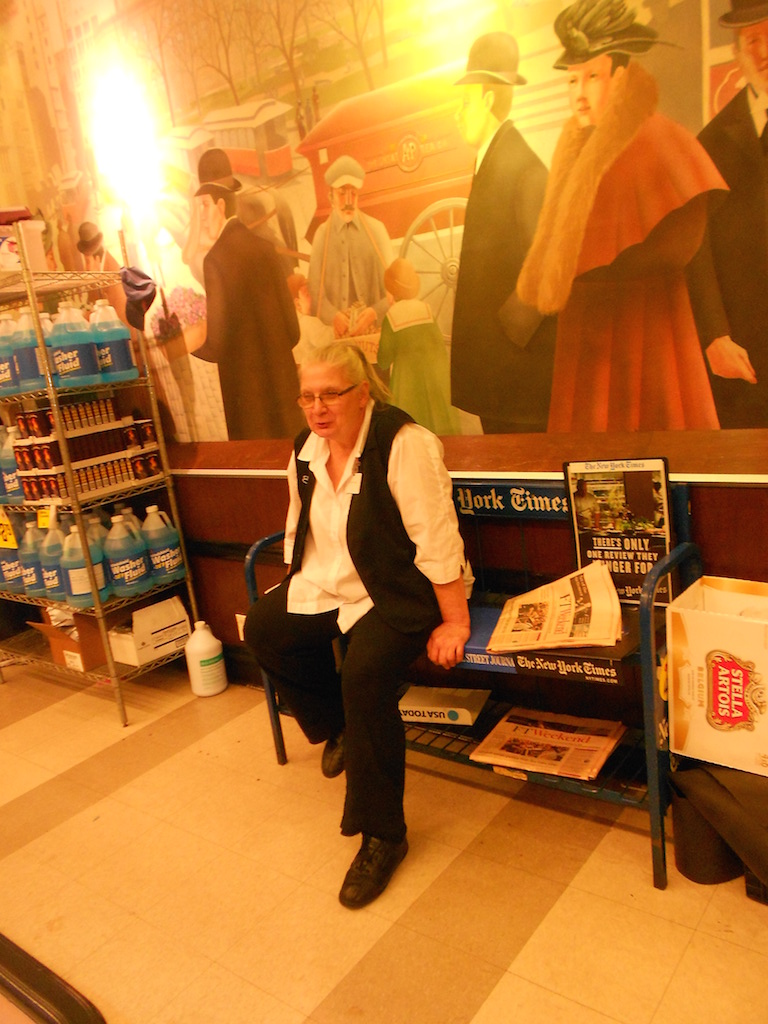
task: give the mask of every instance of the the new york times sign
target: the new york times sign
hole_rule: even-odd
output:
[[[533,518],[562,520],[569,518],[569,508],[564,485],[555,482],[544,484],[515,481],[468,482],[454,481],[453,490],[455,505],[460,516],[476,516],[500,518]]]

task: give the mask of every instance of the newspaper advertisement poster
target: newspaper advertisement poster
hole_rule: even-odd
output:
[[[597,561],[605,563],[611,574],[621,602],[638,604],[646,575],[670,549],[671,533],[668,474],[666,461],[663,457],[637,460],[601,460],[565,463],[564,471],[579,566],[583,567]],[[666,577],[657,590],[656,603],[668,604],[672,596],[670,578]]]
[[[521,708],[512,708],[470,755],[471,759],[494,766],[588,780],[595,778],[626,730],[623,723],[597,719],[586,719]]]

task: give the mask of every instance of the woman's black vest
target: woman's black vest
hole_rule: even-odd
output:
[[[395,435],[405,424],[414,421],[406,412],[392,406],[374,409],[366,443],[359,462],[361,481],[360,491],[352,496],[347,525],[347,543],[353,563],[379,614],[392,628],[408,633],[435,627],[440,621],[440,612],[431,582],[414,566],[415,546],[408,536],[398,508],[387,483],[388,460]],[[316,480],[307,462],[299,459],[299,454],[310,433],[308,427],[298,435],[294,443],[299,493],[302,505],[298,523],[290,572],[296,572],[300,567],[308,528],[310,503]]]

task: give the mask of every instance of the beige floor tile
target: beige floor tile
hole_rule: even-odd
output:
[[[506,973],[469,1024],[503,1024],[508,1021],[517,1024],[563,1024],[615,1024],[617,1018],[608,1016],[512,975]]]
[[[699,931],[768,956],[768,905],[760,903],[746,896],[744,877],[740,877],[729,882],[712,887],[712,894],[699,925]]]
[[[34,949],[34,956],[60,976],[68,977],[77,963],[85,959],[111,939],[132,920],[133,915],[110,900],[92,892],[79,882],[70,882],[56,892],[28,907],[23,922],[16,931],[20,937],[15,940],[25,949]]]
[[[768,1018],[768,957],[723,940],[697,933],[693,937],[664,995],[652,1024],[700,1024],[711,1021],[720,1024],[758,1024]]]
[[[307,1014],[334,989],[350,970],[384,934],[389,926],[384,919],[365,910],[350,912],[341,906],[337,899],[303,884],[273,911],[262,918],[255,929],[226,953],[225,963],[230,970],[298,1010]]]
[[[246,836],[260,819],[273,815],[280,807],[280,795],[274,787],[267,783],[259,782],[237,772],[226,770],[199,789],[196,797],[177,810],[167,815],[166,820],[172,825],[200,836],[213,839],[222,846],[231,848]]]
[[[273,813],[254,824],[257,818],[252,819],[250,831],[232,848],[259,863],[278,866],[281,872],[299,881],[306,881],[332,861],[343,842],[339,834],[341,807],[333,808],[314,803],[302,794],[286,792],[279,799],[283,802]]]
[[[26,845],[25,851],[30,858],[53,867],[71,879],[76,879],[97,869],[113,856],[131,848],[142,834],[157,826],[157,818],[140,810],[127,807],[110,798],[95,800],[87,807]]]
[[[21,756],[0,750],[0,806],[9,802],[50,780],[54,773],[32,762]]]
[[[178,944],[166,933],[139,919],[134,919],[112,938],[74,967],[68,980],[95,1004],[110,1024],[137,1024],[150,1021],[199,978],[212,965],[209,958],[191,952]]]
[[[147,1024],[304,1024],[305,1015],[233,974],[218,964],[214,964],[198,978]]]
[[[56,868],[33,856],[24,848],[0,860],[0,891],[2,895],[2,911],[0,927],[14,942],[21,943],[21,931],[29,926],[31,909],[40,903],[54,900],[71,881],[67,875]]]
[[[317,1024],[432,1024],[467,1024],[498,982],[501,972],[484,961],[448,948],[440,942],[396,924],[354,965],[334,989],[312,1012],[311,1021]]]
[[[399,924],[431,937],[454,949],[483,960],[503,970],[507,968],[563,892],[562,884],[504,865],[492,864],[465,851],[457,856],[433,883],[399,919]]]
[[[606,835],[573,880],[572,886],[690,927],[697,927],[712,897],[713,887],[697,885],[684,877],[674,867],[673,849],[669,846],[667,856],[667,887],[663,891],[654,887],[649,837],[633,832],[615,829]]]
[[[91,861],[79,875],[81,881],[91,889],[140,915],[162,899],[182,888],[190,877],[202,867],[213,864],[223,849],[219,844],[175,827],[166,822],[156,822],[153,826],[122,845],[118,851],[98,860]]]
[[[563,895],[510,966],[511,973],[627,1024],[649,1024],[693,933],[691,929],[600,897],[569,888]]]
[[[454,781],[444,777],[415,769],[406,772],[405,815],[409,829],[429,835],[431,839],[460,850],[465,849],[494,817],[509,804],[509,797],[497,793],[486,791],[476,786]]]
[[[569,882],[608,832],[617,813],[617,809],[580,796],[527,786],[518,799],[510,801],[468,847],[469,852],[494,862],[537,874],[563,884]]]
[[[223,849],[219,854],[141,914],[143,918],[193,950],[214,959],[222,959],[228,949],[251,932],[259,921],[298,888],[300,884],[266,863],[258,864],[248,858]]]

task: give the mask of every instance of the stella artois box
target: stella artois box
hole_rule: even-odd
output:
[[[768,776],[768,583],[704,576],[673,601],[666,610],[668,659],[670,751],[717,764]]]

